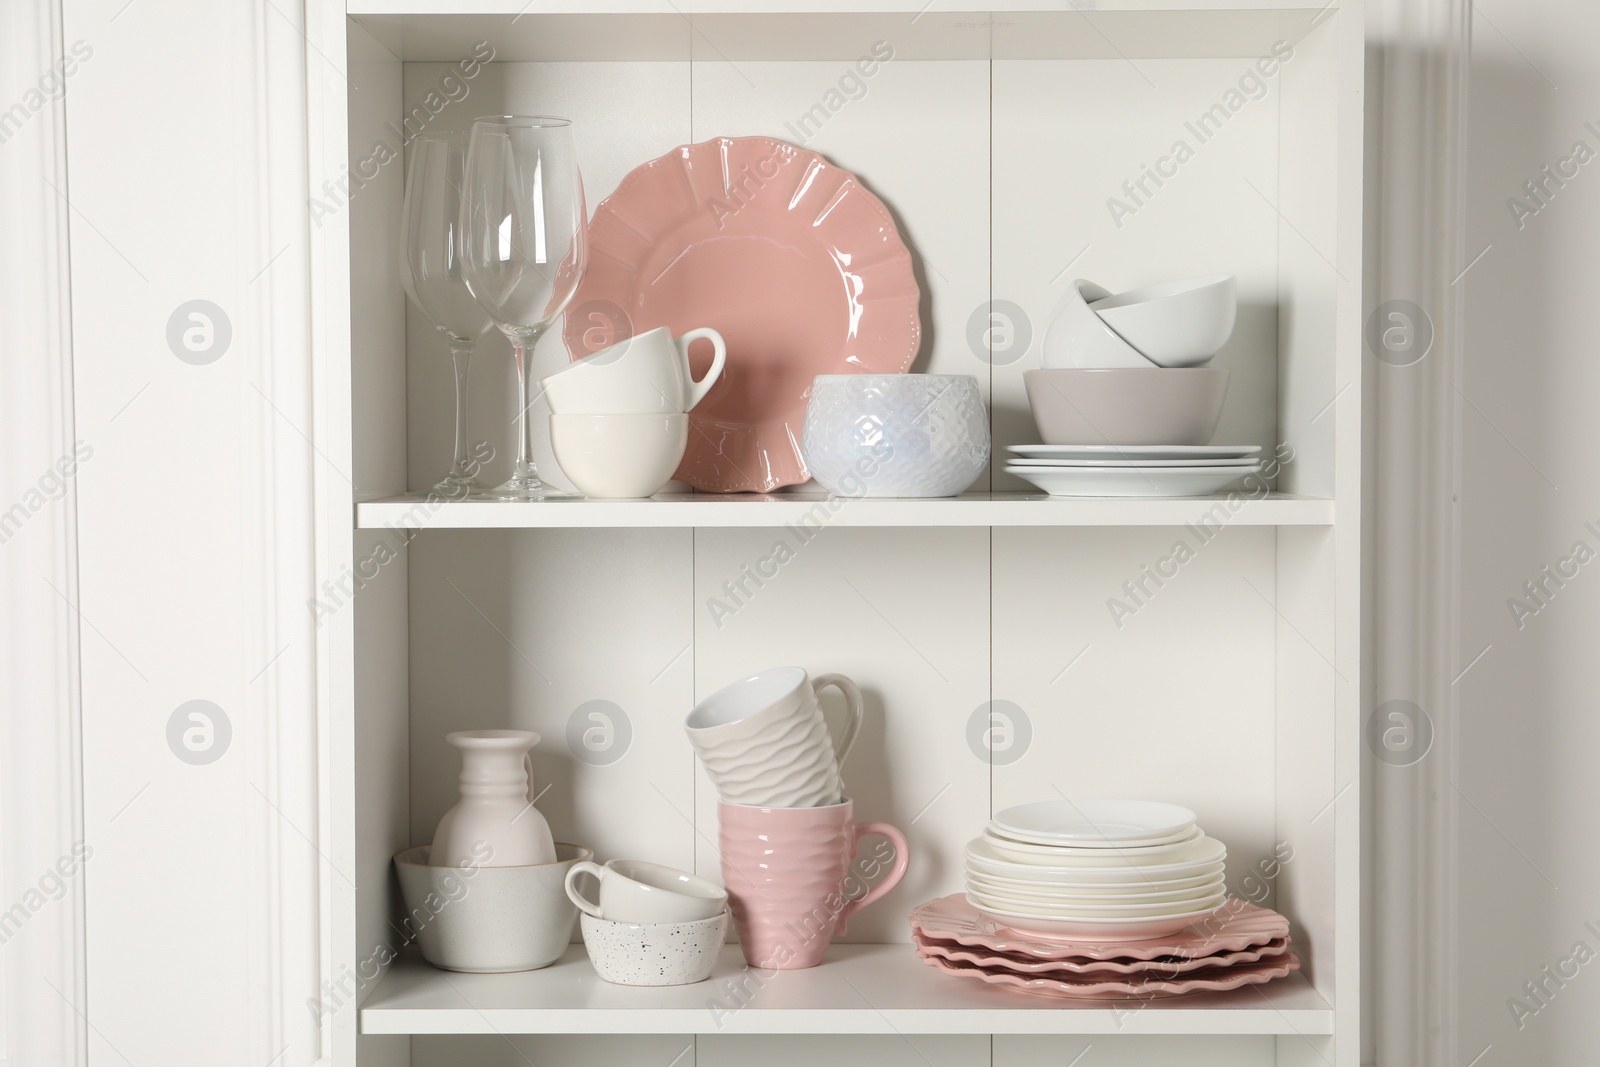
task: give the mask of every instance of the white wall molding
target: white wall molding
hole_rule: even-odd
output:
[[[1456,283],[1467,262],[1463,248],[1466,80],[1471,18],[1468,0],[1385,0],[1371,8],[1372,93],[1369,102],[1369,317],[1387,301],[1409,301],[1423,312],[1413,325],[1432,331],[1432,345],[1416,361],[1373,359],[1376,397],[1373,693],[1369,715],[1398,699],[1420,706],[1423,716],[1385,721],[1409,733],[1413,751],[1371,762],[1372,930],[1368,1056],[1383,1067],[1455,1067],[1466,1060],[1455,1046],[1456,835],[1454,794],[1457,709],[1454,680],[1465,664],[1456,663],[1459,449],[1462,295]]]
[[[4,699],[0,715],[0,944],[0,1066],[61,1067],[86,1063],[84,913],[84,868],[83,831],[78,641],[75,470],[84,457],[75,452],[67,214],[64,103],[39,85],[65,84],[57,66],[64,52],[60,3],[0,5],[0,92],[28,113],[17,125],[13,107],[0,123],[0,234],[0,321],[6,322],[7,351],[0,363],[0,668]]]

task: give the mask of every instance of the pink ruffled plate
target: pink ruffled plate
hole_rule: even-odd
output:
[[[963,894],[954,894],[918,905],[909,916],[913,932],[929,937],[992,950],[997,953],[1053,960],[1102,960],[1119,959],[1152,960],[1166,955],[1192,959],[1264,945],[1289,935],[1289,921],[1275,911],[1233,899],[1178,933],[1148,940],[1111,942],[1079,942],[1024,933],[1003,924],[967,902]]]
[[[1171,977],[1213,967],[1231,967],[1285,954],[1289,948],[1288,938],[1280,938],[1258,947],[1191,959],[1168,957],[1151,960],[1039,960],[1000,954],[914,934],[913,939],[922,957],[936,956],[955,963],[970,964],[985,969],[1003,970],[1018,974],[1045,977],[1095,975],[1118,975]]]
[[[675,335],[706,325],[720,331],[727,345],[726,369],[703,401],[690,412],[690,443],[676,477],[703,491],[765,491],[809,480],[799,446],[811,384],[817,374],[906,372],[920,345],[919,293],[909,253],[888,210],[854,175],[801,148],[767,137],[719,138],[679,148],[633,170],[595,211],[589,230],[589,268],[566,314],[564,336],[571,358],[581,358],[631,335],[666,325]],[[704,373],[711,357],[697,346],[690,359],[696,378]]]
[[[1282,978],[1300,967],[1299,959],[1291,952],[1236,966],[1204,969],[1179,978],[1106,976],[1072,979],[1064,977],[1034,977],[952,961],[938,956],[921,956],[924,962],[947,974],[977,979],[992,984],[1007,986],[1028,993],[1053,997],[1110,999],[1171,997],[1200,992],[1225,991]]]

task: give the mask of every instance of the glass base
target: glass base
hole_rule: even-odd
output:
[[[489,491],[489,487],[485,483],[454,470],[433,486],[429,493],[451,500],[464,500],[476,496],[480,496]]]
[[[540,501],[550,499],[570,498],[576,495],[544,483],[536,474],[526,473],[516,475],[500,485],[488,491],[487,496],[493,499],[504,501]]]

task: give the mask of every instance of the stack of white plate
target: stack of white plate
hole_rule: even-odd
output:
[[[968,902],[1012,929],[1034,934],[1090,941],[1140,940],[1179,931],[1224,904],[1225,846],[1201,832],[1193,812],[1173,804],[1133,800],[1050,800],[1011,808],[997,814],[982,836],[969,842],[964,856]]]
[[[1053,445],[1033,444],[1008,446],[1012,456],[1004,470],[1026,480],[1053,496],[1136,497],[1170,497],[1203,495],[1216,492],[1261,469],[1259,445]]]

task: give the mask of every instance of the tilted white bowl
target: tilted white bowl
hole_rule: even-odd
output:
[[[1235,326],[1237,308],[1236,283],[1234,275],[1214,275],[1136,289],[1092,301],[1088,306],[1106,325],[1153,364],[1170,368],[1195,366],[1205,363],[1227,342]]]

